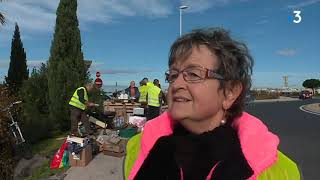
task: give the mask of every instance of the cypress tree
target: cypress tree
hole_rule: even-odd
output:
[[[10,91],[16,93],[21,87],[24,80],[28,79],[28,75],[29,73],[27,67],[27,63],[25,49],[24,51],[22,40],[21,42],[19,27],[17,23],[15,25],[15,29],[12,41],[11,52],[9,69],[8,70],[8,74],[6,78],[6,83],[9,87]]]
[[[55,125],[56,130],[66,130],[70,128],[70,121],[68,113],[69,107],[68,103],[74,91],[77,87],[82,86],[88,78],[88,74],[86,72],[83,56],[81,49],[81,40],[78,20],[76,12],[77,10],[77,0],[60,0],[60,2],[56,14],[57,15],[54,35],[51,47],[50,54],[48,72],[49,105],[50,118]]]

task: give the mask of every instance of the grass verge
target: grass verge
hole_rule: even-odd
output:
[[[67,168],[63,168],[51,170],[50,167],[50,161],[52,160],[46,160],[42,165],[37,168],[33,170],[31,176],[27,177],[26,180],[35,180],[46,179],[51,176],[63,173],[67,170],[69,169]]]
[[[56,137],[44,140],[38,143],[33,145],[32,148],[33,154],[39,154],[39,155],[47,158],[40,166],[32,170],[31,174],[30,176],[25,179],[27,180],[33,180],[46,179],[51,176],[54,175],[60,174],[66,171],[69,167],[51,170],[50,168],[50,164],[53,157],[56,151],[59,149],[63,142],[65,137],[67,136],[67,132],[63,134]]]

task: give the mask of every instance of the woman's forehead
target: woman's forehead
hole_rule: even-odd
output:
[[[182,68],[192,66],[201,66],[207,68],[216,68],[218,64],[217,56],[212,52],[205,46],[203,45],[199,45],[201,46],[196,46],[191,49],[189,53],[183,54],[182,54],[174,60],[174,63],[169,67],[172,68]]]

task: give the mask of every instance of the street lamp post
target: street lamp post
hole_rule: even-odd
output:
[[[189,7],[187,6],[183,5],[179,7],[180,15],[180,37],[182,34],[182,13],[183,9],[187,9]]]

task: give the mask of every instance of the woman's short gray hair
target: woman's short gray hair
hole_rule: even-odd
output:
[[[251,56],[247,47],[245,44],[239,41],[235,40],[230,37],[229,32],[221,28],[209,28],[205,29],[196,29],[189,33],[184,35],[176,40],[171,47],[169,56],[169,60],[168,64],[170,68],[177,60],[180,61],[186,60],[192,52],[192,47],[199,47],[200,45],[204,45],[213,53],[218,57],[218,62],[219,66],[217,72],[223,76],[225,80],[220,80],[220,88],[224,90],[228,88],[232,87],[240,83],[243,89],[240,95],[234,103],[226,112],[226,118],[228,123],[232,123],[233,119],[241,115],[243,111],[245,98],[247,92],[251,86],[251,81],[252,69],[254,62],[252,56]]]

